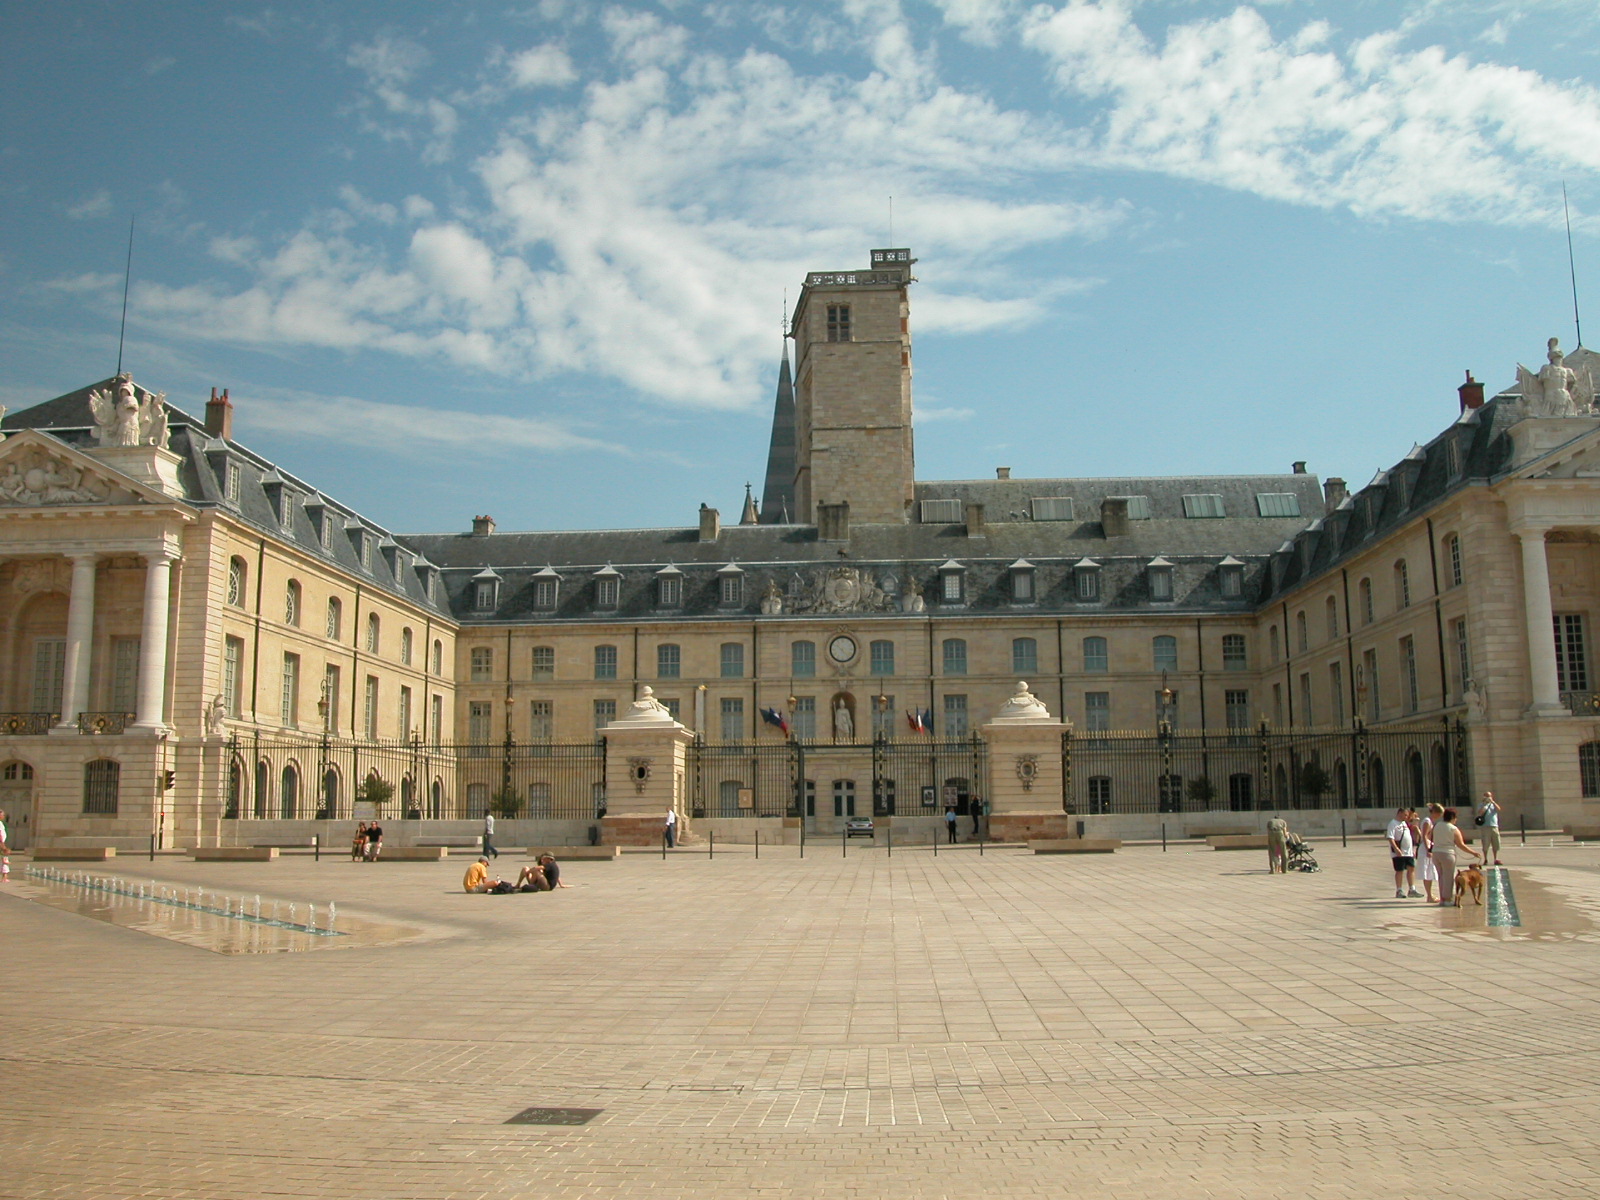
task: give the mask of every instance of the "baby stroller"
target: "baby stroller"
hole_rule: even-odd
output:
[[[1320,871],[1320,867],[1310,846],[1302,837],[1290,831],[1285,842],[1287,854],[1287,868],[1303,872],[1312,873]]]

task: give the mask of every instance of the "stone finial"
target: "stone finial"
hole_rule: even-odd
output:
[[[647,685],[642,687],[639,698],[631,703],[626,714],[609,723],[608,728],[618,726],[635,728],[643,726],[653,726],[679,728],[679,724],[664,705],[654,697],[653,689]]]
[[[1018,681],[1015,693],[1002,706],[994,719],[998,722],[1050,722],[1054,721],[1045,704],[1032,694],[1026,681]]]

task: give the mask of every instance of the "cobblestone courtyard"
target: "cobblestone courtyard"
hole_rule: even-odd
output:
[[[339,906],[343,913],[422,929],[410,945],[226,956],[30,902],[17,876],[0,900],[5,987],[0,993],[0,1196],[103,1197],[831,1197],[1594,1197],[1600,1186],[1600,850],[1568,844],[1509,847],[1521,929],[1487,930],[1484,909],[1443,910],[1393,898],[1381,842],[1318,843],[1322,874],[1268,877],[1262,854],[1135,846],[1112,856],[1036,857],[1013,848],[949,852],[811,844],[802,862],[794,849],[694,851],[567,866],[571,888],[553,895],[465,896],[457,890],[466,861],[368,866],[294,856],[271,864],[116,863],[117,875]],[[581,1127],[506,1124],[530,1105],[602,1109]]]

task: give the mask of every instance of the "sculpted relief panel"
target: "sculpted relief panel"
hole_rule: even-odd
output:
[[[134,494],[101,477],[86,474],[81,468],[64,459],[51,455],[39,447],[29,447],[0,464],[0,506],[37,506],[71,504],[95,504],[131,502]]]
[[[897,582],[892,575],[887,575],[880,581],[873,572],[845,566],[814,570],[805,575],[796,572],[791,579],[785,601],[789,611],[797,613],[840,613],[889,611],[896,607]]]

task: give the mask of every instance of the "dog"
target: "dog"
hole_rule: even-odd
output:
[[[1454,907],[1461,907],[1464,894],[1470,888],[1476,905],[1481,906],[1485,879],[1483,872],[1478,866],[1474,865],[1456,871],[1454,882]]]

